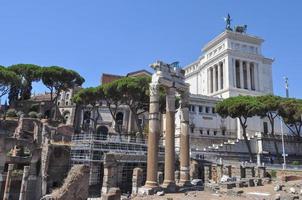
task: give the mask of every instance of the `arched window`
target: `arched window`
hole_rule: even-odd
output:
[[[97,136],[100,137],[101,140],[106,140],[108,135],[108,128],[105,126],[99,126],[97,129]]]

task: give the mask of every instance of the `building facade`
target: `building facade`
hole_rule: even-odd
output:
[[[264,40],[258,37],[247,34],[243,32],[238,32],[230,30],[225,30],[203,47],[202,54],[198,59],[188,66],[184,67],[186,82],[190,84],[190,116],[191,138],[191,147],[202,148],[209,145],[222,143],[231,139],[242,139],[242,130],[238,119],[229,118],[224,119],[214,112],[216,103],[226,98],[241,95],[248,95],[255,96],[273,94],[272,71],[272,67],[273,59],[265,57],[262,53],[262,44]],[[248,137],[253,137],[257,132],[266,133],[270,133],[270,124],[267,118],[253,117],[248,122],[247,133]],[[282,134],[280,119],[276,119],[276,125],[275,130],[276,134]],[[288,133],[285,127],[283,132]]]

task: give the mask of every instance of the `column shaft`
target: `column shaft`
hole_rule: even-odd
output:
[[[207,93],[210,94],[211,92],[210,86],[211,88],[210,81],[210,70],[208,67],[207,72]]]
[[[168,88],[167,90],[166,103],[166,125],[165,146],[165,167],[164,172],[165,170],[164,177],[164,187],[169,188],[170,192],[171,191],[175,189],[175,135],[175,88]]]
[[[216,71],[217,69],[215,65],[213,68],[213,92],[214,92],[218,91],[216,89],[217,87],[216,80],[217,82],[216,77],[217,79],[216,75]]]
[[[8,171],[7,173],[5,186],[3,200],[9,200],[10,198],[10,192],[11,182],[11,178],[12,172],[14,168],[14,164],[9,164],[8,167]]]
[[[160,129],[159,108],[159,96],[158,85],[156,84],[150,84],[150,101],[149,122],[149,129],[148,140],[147,171],[147,177],[146,181],[145,186],[150,188],[154,188],[158,186],[157,180],[158,162],[158,150]]]
[[[189,117],[188,100],[188,96],[186,93],[183,97],[182,95],[181,104],[181,124],[180,143],[180,184],[184,185],[190,183],[190,146],[189,142],[190,138],[189,131]]]
[[[222,89],[221,86],[221,80],[222,82],[221,77],[221,69],[220,64],[219,62],[217,66],[218,70],[218,88],[217,86],[218,90]]]

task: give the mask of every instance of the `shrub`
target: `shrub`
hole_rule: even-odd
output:
[[[272,178],[276,178],[277,174],[278,173],[274,170],[271,171],[271,176]]]
[[[28,116],[31,118],[38,118],[38,113],[33,111],[32,111],[28,113]]]
[[[9,117],[17,117],[17,111],[14,109],[8,109],[7,113],[6,111],[6,116]]]
[[[300,162],[298,161],[294,161],[293,160],[292,165],[300,165]]]

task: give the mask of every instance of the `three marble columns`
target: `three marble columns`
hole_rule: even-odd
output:
[[[150,99],[149,122],[148,148],[147,167],[147,178],[146,182],[145,187],[150,188],[154,188],[158,187],[157,177],[158,167],[158,151],[160,131],[160,123],[159,100],[159,84],[150,83]],[[165,147],[165,159],[164,180],[163,187],[166,188],[170,191],[174,191],[176,189],[175,178],[175,108],[175,104],[176,94],[177,88],[171,87],[166,89],[166,124]],[[189,172],[190,163],[189,146],[189,112],[187,103],[188,101],[188,95],[184,91],[181,95],[181,115],[180,156],[180,170],[181,174],[180,179],[180,184],[185,184],[189,183],[190,179]]]

